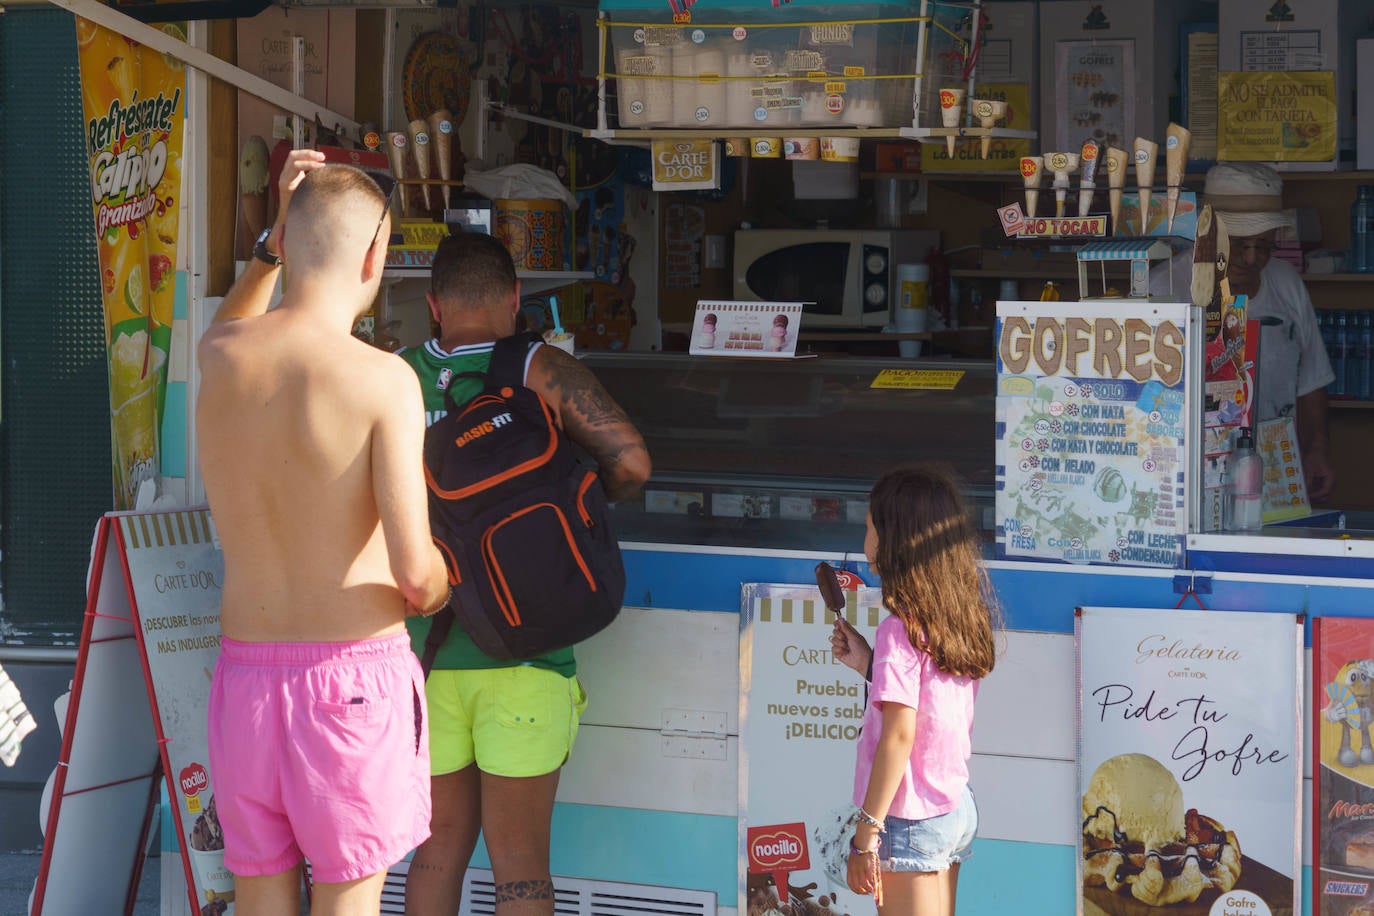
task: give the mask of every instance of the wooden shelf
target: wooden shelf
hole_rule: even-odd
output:
[[[1337,283],[1344,282],[1374,283],[1374,273],[1332,273],[1328,274],[1318,273],[1301,273],[1301,278],[1306,282],[1313,282],[1320,283],[1333,282]]]
[[[995,278],[1013,280],[1078,280],[1078,274],[1076,269],[1052,267],[1044,269],[1020,269],[1006,270],[991,268],[974,268],[950,269],[949,276],[956,278]],[[1121,270],[1123,276],[1128,274],[1129,270]]]
[[[1342,397],[1332,396],[1328,398],[1328,405],[1330,409],[1345,410],[1374,410],[1374,401],[1368,400],[1347,399]]]

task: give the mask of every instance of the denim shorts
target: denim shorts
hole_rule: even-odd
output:
[[[978,821],[977,807],[972,792],[966,784],[956,809],[947,813],[920,820],[908,820],[890,816],[885,820],[885,833],[880,835],[879,857],[883,870],[895,872],[937,872],[970,859]]]

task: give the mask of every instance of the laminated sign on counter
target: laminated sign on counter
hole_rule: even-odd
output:
[[[789,359],[796,357],[796,349],[804,303],[713,300],[700,300],[697,304],[689,347],[691,355]]]

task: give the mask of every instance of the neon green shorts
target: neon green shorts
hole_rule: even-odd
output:
[[[431,775],[453,773],[475,762],[483,772],[506,777],[527,777],[544,775],[560,768],[570,754],[587,697],[576,677],[567,677],[550,670],[523,665],[505,668],[431,671],[425,686],[430,720]]]

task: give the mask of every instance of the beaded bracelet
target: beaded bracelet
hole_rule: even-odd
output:
[[[864,808],[860,807],[857,811],[857,817],[859,821],[874,827],[881,833],[886,833],[885,823],[871,816]]]
[[[850,853],[852,855],[872,855],[876,856],[878,853],[878,849],[865,850],[861,850],[857,848],[851,843],[849,847]]]

